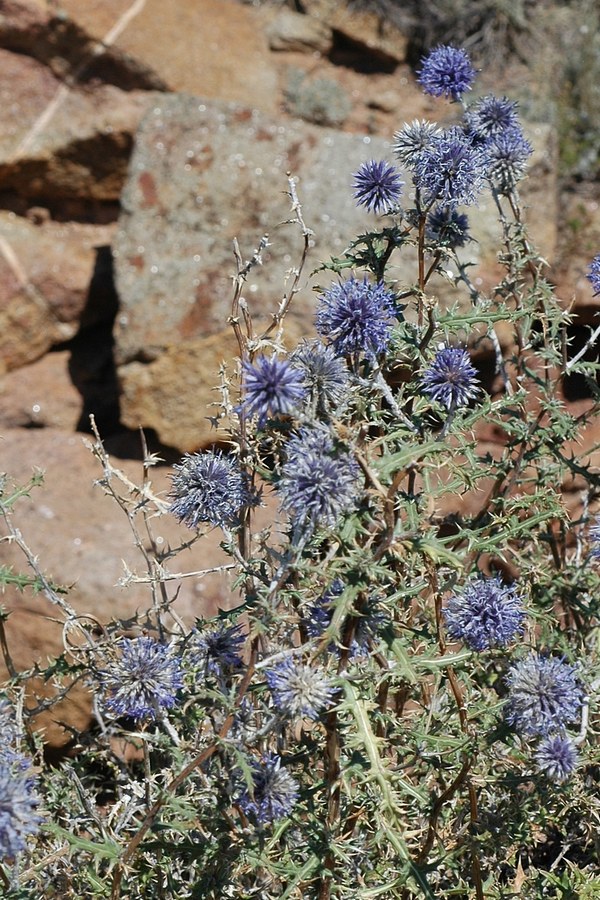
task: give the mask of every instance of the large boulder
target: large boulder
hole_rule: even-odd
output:
[[[367,158],[392,158],[390,140],[344,133],[298,121],[274,121],[251,109],[175,94],[166,97],[142,121],[131,161],[114,248],[116,282],[121,304],[115,331],[115,356],[123,389],[123,414],[128,425],[152,426],[167,443],[188,451],[212,439],[207,402],[214,402],[220,351],[225,359],[231,352],[230,345],[215,343],[211,336],[224,331],[230,311],[235,263],[231,244],[238,239],[244,259],[248,259],[266,232],[271,244],[262,255],[264,265],[253,270],[244,291],[257,330],[266,324],[280,303],[288,271],[299,263],[303,242],[299,227],[289,224],[291,216],[286,172],[296,176],[306,224],[314,231],[307,265],[288,319],[294,335],[312,334],[315,305],[314,288],[327,287],[332,279],[330,272],[310,273],[332,256],[340,256],[355,236],[378,227],[378,218],[355,206],[351,176]],[[553,252],[556,190],[551,137],[541,126],[530,131],[535,144],[533,189],[523,189],[533,233],[543,230],[543,253]],[[474,242],[464,249],[464,259],[477,265],[471,275],[484,290],[498,277],[497,255],[501,236],[492,199],[485,198],[481,207],[470,212]],[[389,275],[403,287],[416,281],[415,253],[409,249],[394,256]],[[458,295],[448,283],[436,277],[429,289],[443,301],[453,301]]]

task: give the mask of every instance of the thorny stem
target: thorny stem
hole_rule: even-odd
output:
[[[478,824],[478,811],[477,794],[469,774],[475,756],[464,750],[462,768],[451,784],[436,801],[431,811],[427,836],[418,857],[418,863],[424,863],[434,842],[438,819],[445,802],[453,796],[462,784],[466,783],[468,793],[471,828],[473,833]],[[448,679],[456,704],[461,730],[468,739],[472,737],[466,709],[466,701],[463,689],[452,666],[448,666],[446,670]],[[447,647],[444,636],[442,616],[442,598],[439,590],[436,571],[433,566],[429,566],[435,610],[436,631],[440,655],[445,656]],[[481,868],[476,846],[473,845],[471,853],[472,871],[477,900],[484,900]]]
[[[192,760],[167,786],[163,794],[159,797],[148,811],[139,829],[127,845],[114,871],[111,889],[111,900],[117,900],[120,896],[120,888],[125,868],[134,855],[145,836],[154,823],[169,795],[173,795],[194,771],[210,759],[218,749],[220,744],[227,735],[233,724],[235,716],[235,710],[239,709],[250,683],[254,673],[257,654],[257,644],[256,639],[252,644],[250,661],[235,699],[234,709],[226,718],[214,741]]]
[[[418,280],[419,292],[417,298],[417,324],[420,329],[423,325],[423,295],[426,283],[424,251],[426,215],[423,211],[419,216],[418,229]]]

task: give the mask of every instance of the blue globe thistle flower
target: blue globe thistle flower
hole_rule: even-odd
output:
[[[415,120],[410,123],[405,124],[402,129],[394,134],[393,152],[401,163],[409,168],[414,168],[421,155],[430,145],[434,139],[440,135],[440,129],[434,124],[425,120]]]
[[[464,246],[468,241],[472,240],[469,233],[469,224],[467,215],[460,213],[454,208],[437,206],[428,214],[426,225],[426,235],[429,240],[441,246],[453,249]]]
[[[467,205],[476,203],[479,194],[485,185],[485,178],[488,173],[486,148],[473,144],[466,134],[458,128],[453,127],[443,132],[432,140],[426,151],[422,152],[416,162],[414,178],[416,187],[420,190],[426,203],[437,201],[446,206]]]
[[[348,659],[354,659],[368,655],[373,645],[374,640],[380,630],[386,624],[386,616],[378,607],[378,599],[373,596],[368,598],[367,604],[360,615],[355,616],[356,620],[353,636],[349,648]],[[320,638],[331,623],[334,611],[335,601],[343,592],[345,585],[341,579],[336,578],[323,594],[313,603],[309,606],[305,613],[304,622],[308,636],[315,639]],[[339,655],[339,649],[333,642],[328,648],[330,652]]]
[[[516,102],[510,100],[506,97],[497,97],[493,95],[488,95],[481,98],[468,108],[465,114],[466,131],[481,141],[507,130],[519,127]]]
[[[275,707],[281,712],[293,719],[306,718],[317,720],[320,714],[330,703],[335,691],[322,668],[304,663],[290,657],[286,657],[271,668],[265,670],[265,678],[270,689]]]
[[[362,353],[372,357],[386,350],[391,336],[394,307],[393,296],[385,288],[382,282],[372,284],[365,275],[361,282],[352,277],[344,283],[333,283],[328,291],[320,296],[316,319],[316,329],[321,336],[329,339],[336,353],[341,356]]]
[[[385,161],[370,160],[364,163],[354,175],[355,198],[357,205],[365,207],[369,212],[373,211],[377,214],[390,212],[398,203],[404,184],[397,169]]]
[[[533,151],[531,144],[526,140],[520,128],[514,127],[503,131],[490,137],[485,145],[488,162],[488,176],[500,194],[509,194],[526,173],[527,162]]]
[[[317,525],[334,526],[342,515],[355,507],[358,495],[359,467],[351,455],[345,450],[336,446],[330,431],[325,427],[306,428],[289,440],[286,448],[287,460],[282,469],[282,475],[276,486],[282,509],[292,513],[298,525],[310,530]]]
[[[506,719],[522,735],[540,735],[545,736],[554,732],[563,732],[566,724],[573,722],[577,719],[582,703],[583,694],[575,668],[560,658],[542,656],[532,651],[526,658],[513,665],[509,670],[506,680],[509,688]]]
[[[472,365],[467,351],[460,348],[446,347],[437,351],[433,362],[423,375],[421,379],[423,391],[436,401],[442,404],[449,410],[468,405],[469,401],[479,393],[480,389],[478,385],[477,371]]]
[[[535,758],[539,771],[555,782],[561,783],[569,779],[577,766],[579,758],[577,749],[571,738],[566,735],[553,735],[540,742]]]
[[[506,585],[497,577],[478,577],[465,586],[461,592],[452,596],[449,600],[444,612],[447,629],[452,638],[461,641],[476,652],[495,647],[507,646],[522,630],[525,614],[521,599],[516,592],[515,587]]]
[[[110,712],[117,716],[124,716],[136,719],[156,719],[162,711],[171,708],[175,705],[177,692],[183,687],[183,677],[179,659],[175,656],[173,647],[158,642],[147,636],[131,639],[122,639],[119,643],[121,654],[100,677],[105,693],[105,705]]]
[[[205,668],[207,673],[219,675],[228,670],[239,669],[243,664],[241,652],[245,643],[246,637],[240,624],[228,625],[220,623],[214,627],[202,632],[194,630],[190,636],[188,647],[189,658],[193,664]]]
[[[475,79],[476,72],[471,63],[469,56],[465,50],[447,45],[439,45],[423,58],[417,79],[425,92],[436,97],[446,97],[455,101],[459,99],[464,92],[470,90]]]
[[[298,798],[299,789],[296,781],[281,765],[281,759],[277,754],[269,753],[262,757],[261,761],[253,760],[251,764],[253,785],[251,791],[245,789],[238,801],[239,805],[246,815],[253,818],[260,824],[269,824],[286,817],[290,814]]]
[[[37,811],[40,801],[36,790],[37,780],[31,770],[30,760],[20,754],[12,753],[8,755],[0,754],[0,858],[14,859],[27,848],[27,837],[38,832],[43,817]]]
[[[197,528],[200,522],[207,522],[215,526],[230,526],[236,524],[241,507],[249,502],[250,498],[246,485],[246,478],[236,459],[212,452],[185,454],[181,463],[174,466],[175,472],[172,478],[172,483],[170,512],[190,528]]]
[[[326,414],[340,406],[347,397],[350,381],[349,373],[344,359],[337,355],[333,347],[324,345],[319,341],[304,341],[291,355],[290,361],[303,375],[304,382],[307,392],[307,397],[316,414]]]
[[[600,293],[600,253],[594,257],[588,268],[588,271],[586,276],[592,285],[594,292],[594,296]]]
[[[254,363],[244,362],[243,367],[244,376],[243,381],[244,398],[240,409],[249,416],[257,415],[259,425],[263,426],[268,419],[280,415],[292,415],[298,408],[306,393],[301,372],[293,367],[288,360],[280,360],[274,357],[268,358],[264,356],[257,358]]]

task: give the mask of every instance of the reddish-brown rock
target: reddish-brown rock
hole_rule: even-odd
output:
[[[54,345],[70,339],[77,333],[85,311],[86,324],[110,321],[115,312],[101,303],[89,304],[90,286],[100,250],[110,244],[114,230],[113,226],[99,226],[70,223],[61,224],[49,221],[39,225],[10,213],[0,213],[0,372],[13,369],[37,359]]]

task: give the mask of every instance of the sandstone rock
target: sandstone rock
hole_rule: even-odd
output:
[[[237,237],[244,259],[249,258],[264,234],[269,232],[271,245],[263,254],[264,266],[253,271],[245,291],[253,316],[264,321],[278,306],[284,287],[284,274],[300,260],[303,241],[299,228],[285,223],[291,218],[286,171],[298,176],[298,190],[307,225],[316,232],[300,294],[293,305],[291,315],[307,332],[311,329],[315,302],[309,287],[318,282],[328,285],[331,279],[325,272],[309,280],[307,274],[322,260],[341,253],[353,236],[368,229],[375,219],[356,207],[351,193],[352,174],[369,155],[389,153],[389,144],[380,139],[344,134],[298,122],[283,124],[244,108],[202,101],[183,95],[171,95],[146,117],[139,131],[122,200],[122,213],[114,246],[116,283],[122,306],[115,331],[117,363],[154,358],[167,346],[222,331],[229,315],[232,292],[231,277],[236,271],[231,242]]]
[[[60,83],[45,66],[30,58],[0,50],[0,98],[4,112],[4,127],[0,136],[0,191],[10,191],[27,198],[42,201],[75,198],[115,201],[119,197],[132,144],[132,136],[144,112],[156,100],[152,93],[135,91],[127,92],[110,85],[70,89]]]
[[[90,297],[90,286],[102,247],[109,245],[115,228],[74,223],[62,224],[50,221],[38,226],[11,213],[0,213],[0,370],[9,370],[36,360],[52,346],[70,339],[76,334],[83,321],[87,325],[110,321],[115,312],[109,299],[102,291]]]
[[[277,106],[277,81],[275,72],[270,63],[267,43],[250,10],[232,0],[204,0],[193,3],[183,0],[148,0],[131,18],[132,0],[60,0],[60,9],[83,30],[96,40],[103,40],[116,27],[117,33],[111,44],[111,54],[121,53],[123,62],[135,71],[150,73],[166,90],[188,92],[196,95],[240,102],[273,112]],[[96,67],[103,63],[99,57]]]
[[[326,55],[332,47],[332,35],[331,28],[321,20],[296,13],[288,9],[283,9],[267,27],[266,33],[270,48],[275,51],[318,52]]]
[[[384,17],[370,11],[351,9],[335,0],[303,0],[303,8],[307,14],[325,23],[337,33],[356,47],[363,55],[367,55],[376,60],[378,65],[393,68],[399,63],[406,60],[409,39]],[[366,61],[362,64],[368,69],[369,65]]]
[[[377,219],[356,207],[352,193],[352,175],[367,158],[391,158],[390,143],[380,138],[350,135],[294,121],[285,126],[244,108],[205,102],[183,95],[170,95],[146,117],[139,131],[122,202],[123,210],[115,243],[115,272],[121,307],[115,331],[115,355],[118,366],[137,360],[138,366],[121,372],[127,424],[153,426],[166,441],[182,449],[196,446],[202,431],[196,419],[189,430],[183,414],[168,412],[169,403],[181,410],[195,408],[197,392],[214,386],[203,381],[208,371],[193,367],[203,386],[188,377],[186,368],[198,351],[197,340],[222,330],[229,314],[235,265],[230,245],[237,236],[245,258],[249,258],[264,232],[270,233],[271,246],[263,253],[264,267],[253,270],[245,292],[253,317],[263,324],[280,302],[285,272],[300,259],[301,237],[296,227],[276,228],[290,218],[286,170],[299,177],[298,189],[306,223],[316,231],[306,273],[332,256],[339,256],[355,236],[377,227]],[[463,257],[478,265],[471,275],[482,289],[493,286],[499,274],[496,258],[501,234],[492,199],[485,196],[479,209],[469,210],[472,233],[478,240],[466,247]],[[556,192],[554,170],[549,166],[545,175],[535,179],[536,193],[530,196],[528,214],[534,236],[540,224],[548,237],[543,252],[550,252],[554,233],[545,220],[551,221]],[[315,305],[311,286],[327,287],[333,278],[327,271],[304,279],[288,320],[298,333],[311,334]],[[157,380],[149,372],[145,381],[140,367],[144,361],[155,360],[168,348],[169,356],[163,376],[182,391],[178,401],[174,390],[168,403],[158,387],[145,394]],[[403,286],[416,280],[415,251],[409,248],[394,257],[390,274]],[[430,284],[430,292],[445,302],[465,297],[437,276]],[[537,158],[551,161],[551,143],[543,144],[541,131]],[[176,440],[177,418],[186,437]]]
[[[71,355],[68,350],[47,354],[33,364],[24,366],[9,373],[0,379],[0,434],[8,429],[18,427],[32,428],[53,427],[71,432],[76,430],[80,419],[82,402],[80,395],[69,377],[68,370],[69,359]]]

